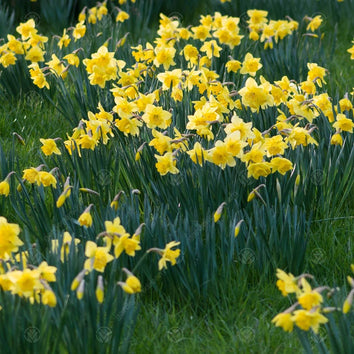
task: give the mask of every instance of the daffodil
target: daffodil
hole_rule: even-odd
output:
[[[279,157],[274,157],[270,162],[271,167],[273,171],[273,172],[277,171],[283,175],[287,172],[287,171],[292,170],[293,166],[292,162],[289,160],[285,158]]]
[[[260,108],[266,108],[274,104],[274,99],[265,85],[258,85],[253,78],[247,78],[245,85],[239,92],[242,98],[242,104],[248,107],[250,107],[253,112],[257,111],[258,112]]]
[[[53,153],[57,155],[61,155],[61,151],[58,148],[56,144],[56,139],[42,139],[41,137],[40,141],[43,145],[41,148],[41,149],[46,156],[49,156],[53,154]]]
[[[29,70],[31,78],[32,79],[34,84],[40,88],[44,88],[45,86],[48,90],[50,88],[49,83],[48,83],[42,70],[39,68],[38,63],[33,63],[29,65]]]
[[[262,64],[260,62],[260,58],[254,58],[252,54],[251,53],[247,53],[242,64],[240,71],[241,74],[248,74],[252,76],[255,76],[257,71],[262,68]]]
[[[71,40],[71,39],[66,32],[66,29],[63,30],[62,38],[61,36],[58,42],[58,47],[61,49],[68,46]]]
[[[226,204],[224,201],[222,204],[221,203],[215,212],[214,215],[214,221],[215,223],[219,221],[220,218],[223,211],[224,207]]]
[[[119,284],[125,292],[129,294],[133,294],[141,292],[141,285],[140,280],[129,271],[127,269],[123,268],[123,271],[125,271],[127,275],[127,278],[125,282],[118,282],[118,286]]]
[[[215,142],[215,147],[208,151],[207,160],[217,165],[223,169],[228,165],[228,166],[233,167],[237,164],[231,152],[229,152],[227,144],[224,142],[219,140]]]
[[[167,70],[171,67],[169,66],[173,66],[176,64],[173,60],[176,52],[176,49],[171,47],[157,47],[155,50],[156,56],[154,60],[154,64],[158,67],[163,64],[164,69]]]
[[[130,17],[128,13],[124,11],[119,11],[117,16],[116,17],[116,22],[120,22],[122,23],[126,21]]]
[[[92,218],[91,213],[90,215],[90,210],[93,205],[94,204],[90,204],[79,217],[78,220],[79,224],[82,226],[89,227],[91,226],[93,221]]]
[[[147,104],[144,115],[142,117],[143,121],[147,124],[148,128],[154,128],[159,127],[157,128],[165,129],[171,124],[172,120],[172,115],[170,112],[163,110],[163,108],[162,107],[158,107],[151,104]]]
[[[155,155],[156,160],[157,158],[157,163],[155,164],[156,168],[160,174],[160,175],[164,176],[168,173],[175,174],[179,173],[179,171],[176,166],[176,159],[171,152],[166,152],[163,156]]]
[[[338,145],[342,146],[343,142],[343,139],[340,133],[335,133],[331,138],[331,144],[334,145]]]
[[[272,319],[272,322],[276,325],[274,326],[281,327],[284,331],[288,332],[292,332],[294,324],[293,318],[291,313],[280,313]]]
[[[18,251],[19,247],[23,245],[23,243],[18,236],[20,232],[20,227],[16,224],[8,223],[6,218],[0,216],[0,260],[6,260],[10,258],[11,254]]]
[[[332,126],[338,130],[345,131],[352,133],[353,131],[354,125],[353,121],[345,116],[345,115],[341,113],[339,114],[338,114],[336,118],[336,122]]]
[[[307,30],[311,30],[313,32],[317,29],[319,28],[323,21],[322,17],[319,15],[318,15],[313,18],[308,18],[310,21],[306,29]]]
[[[109,253],[109,249],[106,247],[98,247],[97,244],[91,241],[87,241],[86,243],[85,250],[85,255],[89,258],[85,261],[84,268],[89,271],[90,271],[94,269],[98,271],[103,273],[107,264],[113,260],[115,258],[110,254]]]
[[[30,61],[33,63],[44,61],[44,56],[45,52],[37,45],[34,45],[26,54],[25,59]]]
[[[307,310],[302,309],[294,311],[292,318],[292,320],[296,325],[296,326],[305,331],[308,331],[311,327],[315,333],[318,333],[320,323],[321,324],[323,324],[328,322],[327,318],[321,314],[319,309],[309,311]]]
[[[301,306],[306,310],[310,310],[315,307],[319,306],[323,301],[322,295],[317,291],[312,289],[310,285],[306,280],[305,278],[301,278],[301,283],[302,287],[301,292],[298,296],[298,301]]]
[[[3,195],[7,197],[9,195],[10,191],[10,186],[7,180],[5,180],[0,182],[0,195]]]
[[[277,269],[277,274],[276,274],[278,279],[276,284],[279,289],[282,293],[283,296],[287,296],[290,293],[299,293],[299,288],[297,282],[297,280],[291,273],[287,274],[283,271],[281,269]]]
[[[16,31],[20,34],[21,34],[22,40],[26,40],[27,39],[33,34],[37,33],[37,31],[35,28],[35,22],[32,18],[27,21],[28,22],[22,23],[20,23],[20,25],[16,27]]]
[[[241,62],[237,60],[233,60],[233,59],[227,62],[225,66],[227,70],[227,72],[232,72],[236,73],[241,67]]]
[[[196,142],[191,150],[187,151],[187,153],[190,157],[193,162],[197,164],[197,163],[201,166],[202,166],[207,157],[207,151],[203,149],[203,148],[199,142]]]
[[[307,80],[315,81],[320,87],[322,87],[322,83],[326,83],[323,77],[326,75],[326,69],[322,67],[318,66],[318,64],[314,63],[308,63],[307,66],[309,70],[307,78]]]
[[[75,38],[75,42],[76,41],[84,36],[86,32],[86,26],[84,24],[84,20],[81,20],[81,21],[77,23],[73,31],[73,37]]]
[[[13,171],[9,173],[4,180],[0,182],[0,195],[8,196],[10,192],[10,187],[9,180],[11,176],[12,175],[16,172]]]
[[[43,171],[39,171],[36,180],[36,182],[38,186],[43,185],[44,187],[48,187],[51,186],[55,189],[57,185],[57,181],[53,174],[49,172]]]
[[[283,155],[286,148],[287,150],[288,146],[283,140],[283,137],[280,135],[276,135],[270,138],[266,138],[264,144],[264,149],[265,147],[267,153],[267,157],[269,157],[277,155]]]
[[[171,262],[171,266],[176,264],[176,260],[180,255],[180,249],[177,249],[173,250],[172,248],[179,245],[180,243],[181,242],[171,241],[166,245],[164,249],[153,248],[148,251],[149,252],[153,251],[158,253],[161,257],[161,258],[158,263],[158,267],[160,271],[164,268],[168,269],[167,268],[167,262]]]
[[[95,292],[96,298],[99,303],[102,303],[104,299],[104,291],[103,278],[100,274],[98,277],[96,290]]]

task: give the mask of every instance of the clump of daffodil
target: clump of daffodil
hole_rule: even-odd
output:
[[[57,302],[55,294],[48,283],[57,281],[55,275],[57,268],[49,265],[45,262],[43,262],[37,267],[28,265],[22,270],[15,269],[6,271],[4,274],[0,274],[0,288],[4,291],[9,291],[13,294],[28,299],[32,305],[35,302],[42,303],[51,307],[55,307]]]
[[[323,307],[323,303],[324,299],[322,294],[324,291],[328,291],[327,296],[332,295],[335,290],[326,286],[318,287],[313,289],[306,278],[313,278],[308,274],[303,274],[297,277],[296,277],[290,273],[288,274],[278,268],[277,273],[277,286],[284,296],[294,293],[297,300],[293,305],[283,312],[274,317],[272,321],[277,327],[281,327],[284,331],[291,332],[295,326],[304,331],[309,331],[310,329],[316,334],[318,333],[320,325],[328,322],[330,320],[324,315],[327,313],[338,310],[336,307]],[[348,281],[352,289],[344,302],[342,312],[345,314],[349,312],[354,296],[354,281],[349,275]]]
[[[132,236],[128,233],[120,222],[120,218],[116,217],[113,222],[109,221],[105,221],[105,225],[106,231],[102,235],[104,239],[106,246],[110,250],[112,243],[114,247],[114,255],[118,259],[124,250],[127,255],[134,257],[135,256],[135,252],[141,250],[140,241],[140,235],[143,223]]]
[[[117,78],[118,69],[122,69],[125,65],[125,62],[116,60],[113,52],[108,52],[107,46],[101,46],[96,53],[92,54],[91,59],[84,59],[83,63],[86,67],[86,71],[90,74],[89,78],[91,85],[98,85],[102,88],[104,88],[107,81],[113,80]]]

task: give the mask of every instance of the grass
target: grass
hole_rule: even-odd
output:
[[[269,324],[273,314],[281,309],[285,302],[280,303],[278,293],[264,281],[257,285],[249,286],[246,295],[241,287],[247,283],[234,281],[219,302],[211,302],[207,308],[198,312],[194,310],[193,304],[188,304],[177,309],[175,304],[168,304],[168,301],[143,305],[141,309],[140,320],[136,329],[131,350],[136,353],[144,351],[151,353],[158,353],[162,352],[171,353],[190,353],[194,352],[201,353],[226,353],[237,352],[254,353],[258,352],[267,353],[285,353],[300,347],[296,335],[291,336],[285,347],[281,332]]]
[[[22,99],[7,101],[3,101],[0,111],[0,133],[1,143],[5,151],[10,152],[13,139],[13,133],[17,132],[23,139],[26,145],[22,145],[16,138],[16,153],[22,166],[29,165],[38,165],[40,160],[38,148],[40,138],[45,136],[65,138],[65,131],[70,129],[69,125],[55,108],[47,102],[35,91],[29,91]]]

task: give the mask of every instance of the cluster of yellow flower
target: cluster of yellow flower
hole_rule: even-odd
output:
[[[335,311],[340,310],[345,314],[349,312],[353,300],[354,292],[354,281],[352,277],[348,276],[348,281],[352,289],[344,302],[342,310],[334,307],[322,307],[323,301],[322,293],[327,290],[327,296],[332,295],[335,290],[325,286],[317,287],[314,290],[305,278],[312,278],[312,276],[308,274],[303,274],[297,277],[293,276],[291,273],[287,274],[278,268],[277,273],[278,280],[276,284],[284,297],[292,293],[296,293],[297,302],[283,312],[274,317],[272,321],[277,327],[281,327],[284,331],[291,332],[295,325],[299,328],[305,331],[312,329],[314,333],[318,333],[320,324],[328,323],[328,319],[324,315],[324,314]],[[350,266],[354,274],[354,265]]]
[[[262,75],[259,84],[251,77],[247,79],[244,87],[237,92],[230,92],[226,84],[218,81],[219,74],[210,69],[212,59],[218,58],[222,49],[215,40],[207,41],[211,34],[222,44],[237,45],[243,36],[231,42],[221,35],[221,31],[231,32],[238,35],[238,19],[217,14],[213,16],[202,16],[199,26],[191,28],[192,33],[186,28],[179,28],[179,22],[161,15],[156,48],[147,42],[145,49],[140,45],[131,53],[137,62],[132,67],[118,73],[118,85],[111,90],[115,98],[113,112],[117,114],[116,118],[99,106],[100,113],[94,114],[89,111],[89,121],[83,119],[71,138],[64,143],[70,151],[77,146],[93,150],[101,138],[106,142],[111,132],[108,123],[112,123],[126,135],[139,135],[139,129],[144,122],[152,131],[153,139],[148,143],[158,151],[156,167],[161,175],[178,173],[176,162],[177,154],[186,151],[194,162],[202,164],[205,159],[223,168],[227,165],[236,166],[235,156],[247,163],[249,175],[256,178],[277,171],[283,174],[292,168],[291,162],[280,156],[289,145],[294,148],[299,145],[318,144],[310,135],[315,126],[299,127],[299,121],[305,118],[310,124],[320,114],[320,110],[327,116],[330,122],[334,120],[332,104],[327,93],[316,95],[317,90],[316,85],[322,87],[326,70],[314,63],[309,63],[307,80],[298,84],[285,77],[271,85]],[[214,148],[205,151],[199,142],[195,143],[194,148],[189,151],[187,141],[191,130],[195,130],[198,135],[209,140],[214,139],[213,126],[223,124],[226,115],[233,109],[242,110],[242,105],[255,112],[270,106],[279,106],[284,103],[292,115],[288,118],[280,109],[276,124],[265,132],[260,132],[234,114],[231,123],[224,124],[226,136],[224,141],[217,141]],[[196,86],[201,95],[207,93],[208,100],[204,97],[194,103],[195,113],[188,116],[187,131],[183,135],[174,127],[175,136],[171,137],[165,132],[159,132],[156,128],[164,130],[172,124],[172,114],[157,105],[162,92],[171,90],[171,97],[176,101],[181,101],[185,93],[191,91]],[[242,62],[232,59],[226,63],[227,71],[253,76],[262,66],[259,58],[255,58],[248,52]],[[332,139],[333,144],[342,144],[341,131],[352,131],[353,122],[341,112],[352,110],[352,105],[348,98],[343,98],[340,102],[341,113],[337,114],[337,120],[333,125],[337,132]],[[200,49],[191,44],[186,44],[180,54],[186,60],[189,71],[180,68],[169,71],[170,66],[175,65],[176,50],[174,46],[177,41],[191,38],[200,40],[203,44]],[[162,85],[160,89],[150,93],[139,92],[139,84],[145,80],[146,75],[163,64],[165,71],[155,76]],[[249,24],[264,23],[259,18],[264,18],[268,14],[251,9]],[[271,129],[277,129],[278,135],[270,138],[269,133]],[[266,155],[273,158],[272,162],[263,161]],[[243,149],[248,145],[252,148],[247,153]],[[232,100],[238,93],[242,99]],[[291,124],[291,120],[299,120],[295,125]],[[120,63],[118,68],[123,68],[125,63]],[[140,158],[140,150],[136,159]]]
[[[48,282],[56,282],[55,273],[57,269],[53,266],[49,266],[47,262],[43,262],[37,267],[27,264],[28,252],[18,252],[19,248],[23,243],[19,238],[20,229],[18,225],[9,223],[4,217],[0,217],[0,288],[4,291],[10,291],[13,295],[17,295],[29,299],[31,303],[38,302],[53,307],[56,305],[56,297]],[[23,264],[23,270],[14,270],[14,266],[19,263]]]
[[[112,89],[116,104],[111,113],[105,111],[100,104],[98,113],[88,112],[88,120],[82,120],[65,145],[71,154],[74,148],[94,149],[102,138],[104,145],[112,135],[111,125],[113,124],[126,135],[139,135],[139,128],[145,123],[151,130],[153,139],[148,142],[160,155],[155,155],[157,160],[156,166],[161,175],[179,172],[176,166],[176,155],[181,152],[186,152],[194,162],[202,165],[206,160],[223,168],[236,165],[235,156],[247,164],[249,175],[257,178],[277,171],[283,174],[292,168],[291,162],[281,156],[289,146],[293,149],[300,145],[317,144],[310,134],[314,129],[313,121],[323,112],[336,130],[331,140],[332,144],[342,144],[341,132],[352,132],[354,124],[344,113],[350,114],[353,110],[352,102],[346,97],[339,101],[339,109],[333,106],[327,93],[316,94],[316,85],[320,86],[324,83],[325,69],[314,63],[309,63],[307,80],[297,84],[291,81],[285,75],[281,80],[271,84],[262,77],[260,86],[252,77],[247,79],[244,87],[237,92],[241,98],[234,101],[227,87],[217,80],[217,74],[204,67],[190,72],[177,69],[158,74],[157,78],[162,84],[161,91],[171,88],[174,100],[173,90],[187,91],[192,79],[201,92],[210,91],[209,99],[202,97],[200,101],[194,101],[195,114],[188,116],[187,131],[183,134],[174,126],[174,136],[168,136],[167,132],[159,132],[172,125],[172,113],[155,104],[159,101],[159,91],[148,94],[139,93],[136,86],[134,76],[130,76],[128,86],[124,72],[120,73],[122,89],[117,87]],[[289,117],[278,107],[277,123],[262,133],[234,113],[228,124],[225,115],[235,109],[242,111],[242,105],[257,113],[262,108],[285,105],[290,113]],[[214,147],[205,151],[199,141],[195,143],[193,149],[188,150],[188,139],[194,135],[189,132],[195,130],[197,135],[210,141],[214,139],[213,126],[220,124],[226,135],[225,139],[216,141]],[[261,64],[257,62],[257,66],[251,69],[247,62],[256,60],[251,54],[247,54],[242,66],[246,73],[253,74]],[[302,119],[308,122],[304,128],[299,125]],[[270,136],[271,130],[277,130],[277,135]],[[270,162],[265,161],[264,157],[273,158]],[[139,150],[136,159],[141,158]],[[337,111],[336,122],[333,116]],[[131,100],[130,95],[135,96]]]
[[[22,177],[24,181],[28,181],[29,183],[34,184],[36,183],[38,186],[42,185],[45,187],[53,186],[51,187],[56,188],[57,182],[57,181],[53,174],[57,168],[56,168],[49,172],[43,171],[40,170],[45,166],[41,165],[36,168],[32,167],[24,170],[23,173],[23,177]]]
[[[103,16],[107,15],[108,11],[106,5],[107,5],[107,1],[105,0],[105,1],[96,6],[93,7],[88,9],[85,7],[83,9],[80,13],[78,19],[79,23],[85,21],[87,16],[87,19],[88,23],[92,24],[96,24],[97,22],[102,20]]]
[[[50,266],[44,261],[37,267],[27,264],[28,252],[18,252],[23,243],[19,238],[20,229],[18,225],[8,223],[4,217],[0,217],[0,288],[5,291],[9,291],[13,294],[29,299],[31,303],[40,302],[53,308],[56,304],[56,297],[48,282],[55,282],[56,267]],[[104,246],[98,246],[94,241],[87,241],[85,245],[85,254],[87,258],[84,264],[83,269],[73,280],[71,289],[77,292],[77,298],[82,299],[84,293],[85,275],[94,270],[103,273],[107,264],[120,256],[124,252],[131,257],[135,257],[135,252],[141,250],[140,241],[140,236],[143,224],[142,223],[131,237],[120,222],[120,218],[116,217],[113,221],[105,221],[105,231],[97,236],[103,239]],[[57,239],[52,240],[52,253],[58,253],[61,262],[65,262],[72,246],[75,252],[80,240],[72,237],[69,233],[65,232],[61,241]],[[157,252],[161,257],[158,264],[159,271],[167,267],[167,261],[174,265],[180,254],[180,249],[172,249],[181,243],[173,241],[166,245],[165,249],[153,248],[146,252]],[[130,294],[141,292],[140,280],[124,267],[124,271],[128,276],[126,282],[118,282],[124,291]],[[99,275],[96,292],[97,300],[103,303],[104,295],[103,277]],[[88,210],[80,216],[79,221],[82,226],[91,227],[92,221]],[[91,221],[86,224],[80,220],[87,213]],[[23,270],[13,270],[12,264],[22,264]],[[113,246],[114,256],[109,253]]]
[[[48,37],[40,35],[35,27],[35,20],[29,19],[28,21],[17,26],[16,31],[21,35],[21,39],[17,39],[12,35],[7,35],[8,41],[0,47],[0,62],[5,68],[16,63],[17,59],[16,55],[24,55],[26,60],[32,62],[28,66],[30,74],[34,84],[40,88],[50,88],[49,84],[45,77],[51,72],[63,78],[67,75],[68,65],[79,66],[79,60],[76,50],[60,59],[54,54],[50,57],[53,59],[45,63],[47,66],[41,68],[38,63],[44,61],[45,49],[45,45],[48,41]],[[79,21],[74,28],[64,29],[62,37],[59,37],[58,46],[61,49],[68,46],[71,41],[71,37],[67,33],[68,30],[72,30],[72,37],[76,41],[84,37],[86,32],[86,27],[85,23],[86,15],[86,11],[88,12],[87,21],[93,24],[101,20],[108,12],[105,1],[98,7],[93,7],[89,9],[84,8],[79,17]],[[67,62],[65,67],[63,60]]]
[[[247,21],[248,27],[250,31],[249,36],[250,39],[255,41],[260,40],[262,43],[265,42],[264,47],[265,49],[269,48],[273,48],[273,39],[277,44],[280,38],[282,39],[291,34],[295,30],[297,30],[299,25],[297,21],[292,20],[280,20],[276,21],[272,20],[269,21],[267,17],[269,12],[260,10],[248,10],[247,13],[250,19]]]
[[[223,168],[236,165],[236,157],[246,164],[249,177],[257,178],[279,171],[282,175],[293,168],[291,161],[282,156],[288,147],[295,148],[300,145],[317,144],[311,133],[315,128],[313,121],[323,113],[333,125],[336,132],[331,139],[331,143],[342,145],[342,132],[352,132],[354,124],[350,118],[353,107],[347,95],[339,101],[340,112],[327,93],[317,93],[317,88],[325,84],[326,69],[314,63],[308,63],[308,75],[305,81],[297,83],[285,76],[272,84],[260,75],[260,84],[253,78],[262,67],[260,59],[247,52],[242,62],[232,58],[225,65],[227,72],[249,75],[244,86],[237,91],[230,91],[227,82],[218,81],[219,75],[211,69],[212,61],[219,57],[223,43],[232,48],[240,43],[243,36],[239,35],[239,18],[217,14],[201,16],[200,25],[189,28],[180,27],[180,22],[162,15],[155,47],[147,42],[145,49],[141,45],[132,48],[132,54],[137,63],[124,70],[126,62],[114,58],[114,52],[109,52],[104,44],[97,52],[83,61],[91,84],[104,88],[109,81],[118,80],[111,90],[114,97],[115,105],[112,112],[106,112],[99,103],[99,113],[88,112],[88,120],[82,119],[72,135],[64,143],[70,154],[75,149],[95,149],[101,140],[105,145],[112,135],[112,124],[126,135],[138,136],[144,122],[151,131],[152,139],[141,143],[136,155],[138,161],[145,142],[156,149],[156,167],[161,175],[178,173],[177,158],[180,153],[186,152],[194,162],[202,165],[206,160]],[[164,110],[159,104],[161,93],[171,90],[171,96],[177,103],[195,87],[201,96],[200,101],[194,101],[194,114],[188,116],[187,131],[181,133],[174,127],[174,137],[158,130],[166,130],[173,122],[173,112]],[[248,10],[250,33],[268,32],[268,27],[278,25],[269,38],[281,39],[297,27],[293,21],[268,21],[266,11]],[[256,112],[271,106],[277,106],[279,114],[276,124],[261,132],[238,116],[244,107]],[[215,126],[225,132],[225,139],[215,141],[214,147],[204,150],[202,142],[195,142],[193,149],[188,149],[188,140],[193,136],[192,132],[209,141],[214,139]],[[140,91],[140,84],[144,83],[147,77],[153,75],[162,64],[165,71],[155,75],[161,86],[151,93]],[[182,67],[168,71],[171,66],[175,66],[176,44],[190,39],[201,42],[200,48],[187,42],[179,54]],[[34,62],[30,65],[32,77],[39,87],[48,86],[41,68]],[[65,78],[67,69],[53,53],[51,61],[46,63],[56,74]],[[43,153],[48,156],[52,153],[61,154],[54,139],[41,139]],[[33,20],[18,26],[18,32],[25,38],[32,38],[36,33]],[[320,19],[313,18],[308,29],[315,30],[320,24]],[[65,31],[58,45],[67,45],[70,39]],[[77,57],[75,53],[70,53],[71,57],[63,57],[70,61]],[[40,172],[40,177],[49,177],[48,173]],[[45,185],[55,180],[47,178]],[[183,58],[188,68],[183,67]],[[234,113],[229,123],[230,113]],[[303,120],[307,124],[300,126]]]
[[[106,80],[107,81],[113,80],[117,79],[117,68],[121,69],[125,66],[125,62],[121,60],[116,60],[114,57],[114,52],[108,52],[107,47],[101,46],[97,53],[92,54],[92,59],[84,59],[83,63],[86,67],[86,71],[91,75],[89,77],[91,85],[98,85],[103,88],[105,87]]]
[[[101,273],[105,271],[106,265],[115,259],[119,258],[124,251],[130,257],[135,257],[135,252],[141,250],[140,241],[140,235],[144,224],[141,224],[132,236],[127,233],[118,216],[112,221],[105,221],[105,231],[99,234],[96,238],[102,238],[104,245],[99,247],[94,241],[87,241],[85,245],[85,254],[87,258],[84,264],[83,270],[76,276],[72,283],[71,289],[77,292],[77,298],[82,299],[84,292],[85,276],[94,270]],[[167,267],[167,261],[174,265],[180,254],[180,249],[171,249],[181,243],[173,241],[166,245],[165,249],[153,248],[149,249],[146,253],[153,252],[158,253],[161,257],[158,264],[159,271]],[[126,282],[118,282],[124,291],[130,294],[136,293],[141,291],[141,284],[138,278],[131,272],[127,269],[123,267],[123,271],[127,274],[127,278]],[[104,297],[103,277],[99,275],[96,292],[97,301],[102,302]],[[68,254],[72,238],[67,232],[64,236],[64,242],[61,251],[61,259],[63,260],[64,254]],[[90,227],[92,220],[89,211],[85,211],[79,219],[80,225]],[[87,224],[80,222],[80,218],[87,213],[91,222]],[[57,247],[58,241],[55,240],[54,247]],[[80,241],[75,239],[75,245]],[[110,252],[113,247],[113,256]]]

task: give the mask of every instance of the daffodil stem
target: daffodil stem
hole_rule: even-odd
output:
[[[146,256],[147,256],[148,252],[145,252],[143,256],[140,258],[138,262],[135,266],[132,271],[132,272],[134,275],[137,268],[138,268]]]

